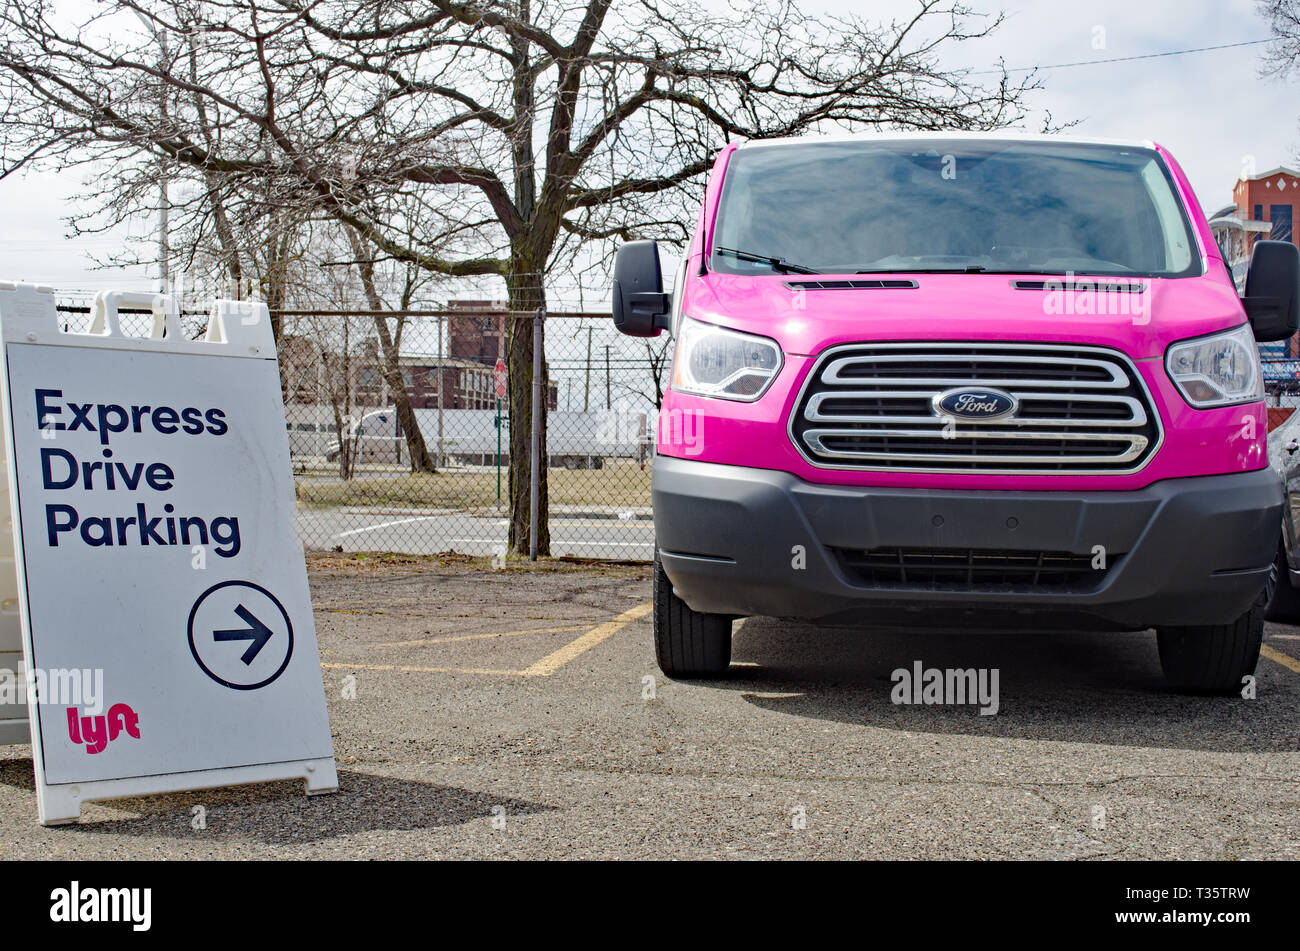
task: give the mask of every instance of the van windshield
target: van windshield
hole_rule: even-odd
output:
[[[1150,149],[1071,143],[924,139],[832,142],[749,147],[738,150],[728,162],[709,262],[712,269],[732,274],[918,272],[982,272],[1182,277],[1201,273],[1192,231],[1162,160]]]

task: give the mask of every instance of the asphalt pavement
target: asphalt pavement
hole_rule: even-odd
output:
[[[555,570],[487,570],[481,561],[312,557],[313,597],[341,788],[338,794],[307,799],[299,783],[286,782],[86,805],[79,825],[45,829],[37,825],[30,748],[0,748],[0,853],[15,858],[827,858],[1300,859],[1300,629],[1270,624],[1253,699],[1185,697],[1163,688],[1153,634],[932,633],[827,629],[767,618],[738,623],[731,676],[719,682],[673,682],[657,671],[651,646],[648,571],[641,567],[560,564]],[[927,667],[995,669],[999,675],[998,712],[982,716],[974,705],[895,704],[893,670]]]

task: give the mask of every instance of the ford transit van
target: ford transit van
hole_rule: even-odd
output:
[[[1155,630],[1165,677],[1177,690],[1235,692],[1256,666],[1267,605],[1292,578],[1290,541],[1282,531],[1283,487],[1268,458],[1264,395],[1256,341],[1282,340],[1296,333],[1300,295],[1300,253],[1288,242],[1259,241],[1239,296],[1188,181],[1171,155],[1158,144],[992,134],[937,133],[805,138],[729,144],[718,156],[672,292],[666,291],[654,242],[631,242],[618,249],[612,315],[624,334],[673,337],[672,377],[661,407],[652,489],[656,535],[654,629],[659,666],[670,676],[709,677],[728,669],[733,620],[758,615],[911,628]]]

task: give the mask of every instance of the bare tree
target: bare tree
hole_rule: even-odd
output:
[[[355,258],[368,306],[373,314],[378,338],[382,371],[394,400],[395,411],[408,448],[411,470],[431,473],[436,471],[414,412],[401,370],[400,359],[400,334],[405,321],[405,316],[391,318],[384,313],[385,308],[376,281],[376,264],[374,251],[354,229],[344,225],[350,246]],[[408,272],[406,289],[402,296],[402,302],[409,302],[414,276]],[[389,325],[389,319],[397,320],[398,332],[396,338]],[[405,308],[399,305],[399,312]]]
[[[108,0],[87,24],[62,23],[41,0],[7,0],[0,15],[0,72],[9,103],[0,114],[3,175],[39,160],[65,164],[109,159],[126,179],[151,161],[199,171],[203,187],[222,193],[263,194],[266,207],[328,215],[347,225],[381,254],[448,276],[494,275],[504,279],[511,309],[528,315],[545,306],[545,278],[586,242],[639,236],[683,241],[691,220],[680,203],[708,169],[713,151],[729,138],[792,135],[820,127],[990,128],[1019,122],[1032,76],[1016,83],[1003,74],[989,82],[943,67],[940,56],[951,44],[986,35],[1002,18],[979,18],[958,0],[918,0],[912,17],[885,24],[805,13],[788,0],[738,0],[721,12],[679,0],[489,0],[479,2],[383,0]],[[514,319],[509,332],[511,545],[518,551],[528,546],[533,339],[531,320]],[[158,46],[134,24],[137,16],[186,41],[166,45],[171,64],[159,63]],[[539,526],[540,551],[549,553],[545,484]],[[163,115],[156,105],[167,94],[172,107]]]
[[[647,355],[648,369],[653,390],[652,402],[657,412],[662,408],[665,378],[670,350],[670,340],[664,339],[658,341],[647,339],[643,341]]]
[[[614,385],[620,390],[640,400],[644,400],[652,405],[657,412],[661,409],[666,382],[666,375],[672,350],[672,339],[666,335],[656,338],[649,338],[639,341],[644,351],[644,377],[640,372],[642,365],[635,366],[633,382],[616,381]]]
[[[319,424],[319,416],[313,412],[318,406],[327,405],[331,415],[334,451],[325,455],[337,459],[339,477],[346,480],[354,476],[356,463],[360,458],[360,429],[353,423],[359,423],[367,407],[361,403],[358,380],[369,364],[364,328],[369,324],[370,318],[347,317],[339,318],[309,314],[289,318],[285,324],[281,350],[282,378],[287,372],[303,377],[285,397],[292,419],[300,419],[304,410],[312,410],[311,420]],[[311,285],[294,289],[293,301],[307,310],[314,308],[334,310],[351,309],[358,296],[357,275],[352,268],[320,267]]]
[[[1262,0],[1258,4],[1258,12],[1269,24],[1272,42],[1267,45],[1261,70],[1264,75],[1276,75],[1284,78],[1293,76],[1300,65],[1300,2],[1296,0]]]

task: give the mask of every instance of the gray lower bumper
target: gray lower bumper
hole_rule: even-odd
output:
[[[984,492],[813,485],[783,472],[712,464],[660,456],[654,463],[653,496],[656,533],[663,566],[678,595],[696,611],[744,616],[761,615],[828,620],[926,623],[925,614],[939,610],[951,624],[954,610],[978,622],[1024,624],[1029,614],[1045,626],[1135,629],[1165,624],[1226,624],[1246,611],[1266,582],[1279,536],[1282,500],[1281,482],[1273,470],[1162,481],[1140,490],[1116,492]],[[842,551],[887,548],[1095,553],[1100,545],[1109,556],[1106,569],[1084,583],[1064,586],[998,586],[868,583],[845,562]]]

